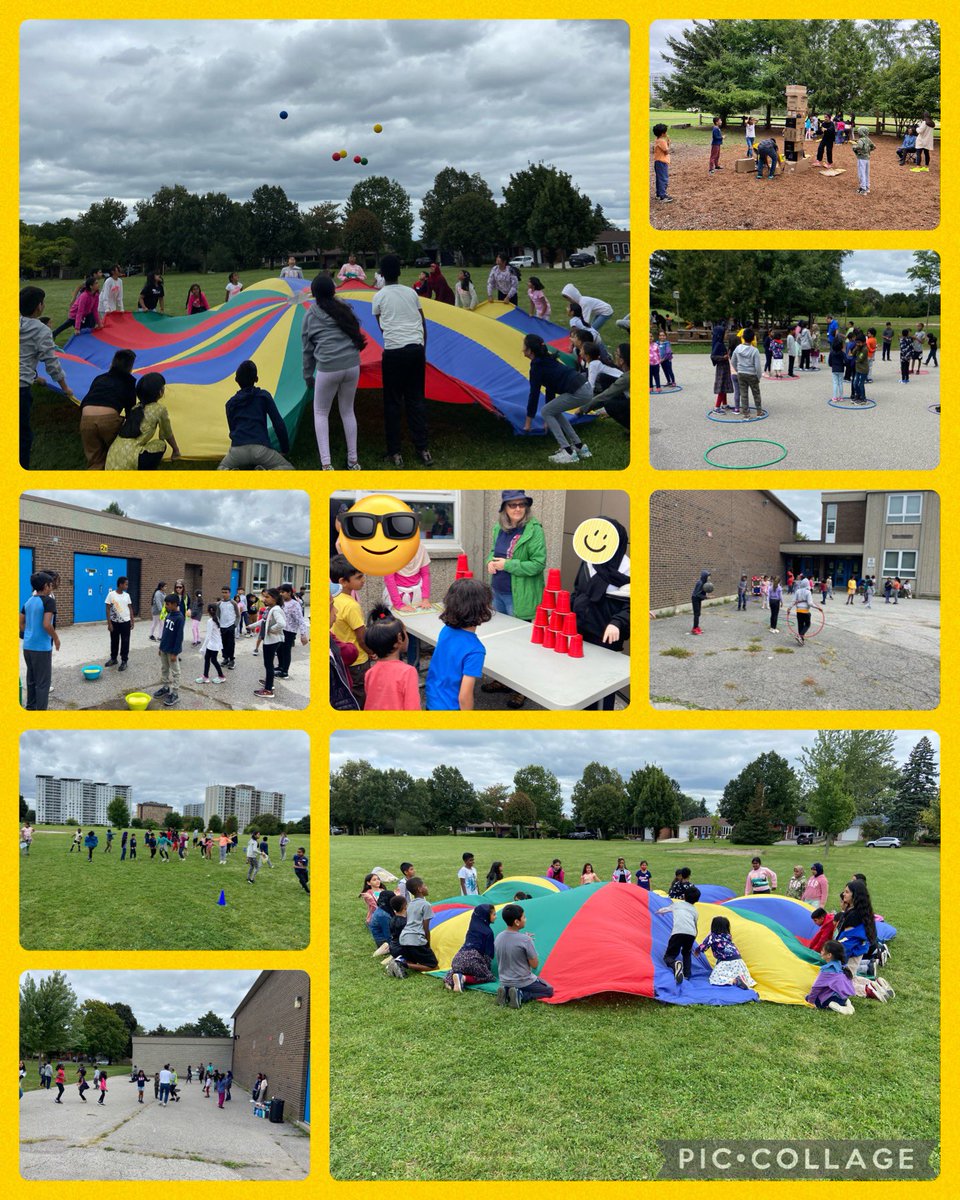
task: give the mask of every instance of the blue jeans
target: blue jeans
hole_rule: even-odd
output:
[[[656,197],[661,198],[667,196],[668,192],[669,164],[657,161],[654,165],[656,192]]]
[[[406,658],[407,664],[419,669],[420,657],[420,639],[408,634],[408,646]]]
[[[610,314],[602,314],[594,317],[591,322],[591,327],[597,332],[610,318]]]
[[[554,991],[551,985],[538,978],[525,987],[517,989],[521,1003],[525,1003],[532,1000],[551,997]]]
[[[747,608],[747,602],[745,593],[738,592],[738,606],[737,611],[746,610]]]
[[[854,376],[853,383],[854,395],[862,400],[866,398],[865,394],[866,374],[857,372]]]
[[[843,372],[832,371],[833,389],[832,399],[842,399],[843,393]]]
[[[755,138],[751,137],[746,137],[747,153],[747,157],[752,159],[753,155],[753,147]]]
[[[493,607],[494,611],[511,617],[514,616],[514,606],[512,592],[500,592],[493,589]]]
[[[160,1083],[159,1088],[159,1098],[160,1102],[165,1104],[168,1100],[170,1091],[170,1087],[169,1083]]]
[[[765,163],[769,165],[768,178],[773,178],[776,167],[776,161],[775,156],[758,148],[756,156],[757,170],[757,178],[763,178],[763,168]]]

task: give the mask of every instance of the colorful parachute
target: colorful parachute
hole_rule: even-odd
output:
[[[172,316],[150,311],[111,315],[104,330],[73,335],[59,355],[72,390],[82,399],[95,375],[107,370],[116,348],[123,346],[136,350],[135,376],[159,370],[167,379],[165,399],[183,456],[196,459],[220,459],[229,447],[224,405],[237,388],[233,376],[240,361],[251,358],[257,362],[260,385],[273,394],[292,440],[299,422],[312,400],[303,382],[300,329],[304,310],[311,300],[307,281],[272,279],[251,285],[230,302],[192,316]],[[483,304],[474,313],[429,299],[422,300],[427,327],[426,397],[433,401],[479,405],[509,421],[517,433],[522,430],[526,413],[529,365],[522,353],[522,335],[534,328],[552,345],[567,345],[565,329],[527,316],[510,304]],[[352,303],[369,342],[361,355],[360,389],[381,388],[382,336],[370,308],[376,290],[353,281],[338,289],[339,297]],[[536,418],[532,432],[543,433],[542,419]]]
[[[709,984],[711,964],[702,957],[694,957],[692,978],[679,986],[663,960],[672,925],[669,913],[659,915],[657,910],[670,904],[665,895],[614,882],[559,889],[548,880],[535,881],[553,886],[555,890],[533,894],[529,879],[511,877],[480,897],[455,897],[435,905],[436,916],[431,926],[431,943],[443,974],[463,941],[475,902],[495,902],[500,910],[518,890],[530,892],[535,898],[523,902],[527,932],[533,935],[540,960],[538,973],[555,988],[551,1003],[563,1003],[594,994],[613,992],[652,998],[671,1004],[737,1004],[759,999],[782,1004],[802,1004],[819,969],[820,956],[802,945],[788,928],[750,909],[740,912],[730,889],[709,885],[700,887],[703,899],[697,904],[700,940],[708,934],[713,918],[722,914],[730,920],[732,936],[758,985],[756,991]],[[499,932],[505,927],[499,914],[492,931]],[[482,988],[495,991],[495,983]]]
[[[765,922],[772,926],[778,925],[795,937],[809,939],[813,937],[818,928],[811,918],[813,906],[789,897],[772,895],[753,895],[734,898],[726,902],[726,906],[749,918]],[[896,937],[897,929],[881,919],[876,919],[876,926],[879,939],[885,943]]]

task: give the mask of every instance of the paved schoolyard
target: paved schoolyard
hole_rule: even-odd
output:
[[[760,380],[762,403],[770,417],[748,422],[730,415],[717,422],[706,417],[717,399],[712,391],[715,370],[707,352],[675,355],[674,371],[682,392],[650,394],[650,460],[657,469],[695,469],[724,473],[704,461],[703,454],[718,443],[738,438],[775,440],[787,449],[786,457],[769,469],[899,469],[910,470],[935,468],[939,461],[939,415],[927,408],[940,403],[939,370],[932,364],[905,386],[900,382],[899,359],[874,364],[874,381],[866,387],[867,398],[876,401],[876,408],[848,411],[831,408],[832,378],[824,364],[818,372],[801,373],[796,380]],[[711,455],[711,459],[728,467],[747,467],[769,460],[782,453],[776,446],[747,444],[727,447]]]
[[[911,600],[888,606],[881,597],[867,610],[859,597],[851,607],[838,595],[826,605],[826,622],[822,632],[799,647],[786,625],[785,609],[781,609],[778,634],[769,633],[769,613],[755,604],[738,614],[735,601],[704,607],[701,617],[702,636],[690,636],[691,613],[650,620],[650,697],[655,709],[831,709],[924,710],[936,707],[940,698],[940,605],[936,600]],[[674,649],[690,652],[691,657],[676,657],[666,652]],[[814,611],[812,629],[816,630],[820,616]]]
[[[125,694],[140,690],[152,693],[161,687],[160,668],[157,643],[148,641],[150,621],[139,621],[132,632],[128,669],[121,673],[116,667],[104,668],[99,679],[88,683],[81,674],[83,664],[104,664],[109,656],[109,637],[104,623],[71,625],[59,630],[62,650],[53,652],[53,690],[49,703],[49,710],[128,711]],[[276,681],[274,700],[256,698],[253,693],[264,673],[262,655],[253,658],[254,637],[243,637],[237,641],[235,670],[224,670],[226,684],[195,684],[194,680],[202,673],[203,657],[190,643],[190,630],[188,625],[181,660],[180,702],[166,710],[161,700],[153,700],[148,711],[233,711],[251,709],[262,711],[286,711],[306,708],[310,697],[310,645],[302,646],[298,639],[293,653],[290,678]],[[26,681],[25,667],[21,656],[20,679]]]
[[[109,1078],[106,1104],[98,1106],[92,1087],[86,1103],[79,1101],[75,1084],[68,1085],[61,1105],[55,1105],[56,1089],[27,1092],[20,1102],[20,1174],[25,1180],[212,1181],[255,1180],[303,1180],[309,1172],[309,1138],[297,1127],[254,1118],[248,1094],[234,1085],[231,1102],[219,1111],[215,1097],[205,1098],[198,1084],[181,1084],[182,1101],[162,1107],[155,1100],[149,1083],[143,1105],[137,1104],[137,1089],[123,1073]]]

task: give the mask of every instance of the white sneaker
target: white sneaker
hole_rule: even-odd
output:
[[[592,457],[592,454],[587,446],[584,442],[576,451],[577,457],[580,459],[588,459]]]
[[[548,461],[560,465],[572,465],[579,461],[576,453],[570,450],[562,449],[555,454],[548,457]]]
[[[831,1001],[827,1007],[840,1015],[853,1015],[855,1011],[849,999],[842,1005],[835,1001]]]
[[[195,679],[195,683],[200,684],[208,684],[210,681],[208,677],[201,676]]]
[[[217,676],[211,681],[215,684],[220,685],[225,684],[226,680],[225,676]]]

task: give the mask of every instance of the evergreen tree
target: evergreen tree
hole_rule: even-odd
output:
[[[800,785],[797,776],[786,760],[775,752],[767,752],[752,761],[734,778],[725,787],[718,811],[734,827],[741,822],[748,808],[755,802],[760,784],[763,802],[770,821],[784,825],[793,823],[796,817],[800,796]]]
[[[654,841],[663,827],[675,829],[683,818],[678,785],[658,766],[648,764],[631,774],[626,786],[628,795],[633,804],[632,817],[634,825],[640,828],[643,841],[647,827],[652,828]]]
[[[887,814],[889,827],[893,834],[906,840],[913,840],[921,823],[921,812],[933,804],[939,793],[939,773],[932,743],[925,735],[912,749],[901,771],[891,809]]]
[[[766,790],[762,781],[758,779],[755,785],[753,796],[734,825],[730,839],[733,843],[745,845],[770,845],[778,840],[779,834],[774,827],[770,808],[767,803]]]

